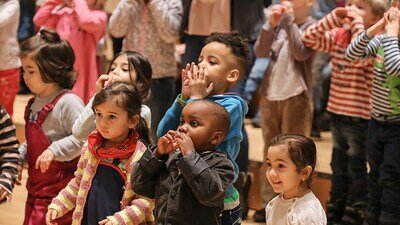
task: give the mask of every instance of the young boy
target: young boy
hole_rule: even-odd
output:
[[[312,121],[311,80],[311,68],[314,51],[303,44],[302,39],[302,32],[315,21],[309,15],[309,9],[312,4],[312,0],[294,0],[292,1],[281,1],[281,3],[273,5],[270,9],[267,22],[265,23],[255,44],[255,53],[257,57],[270,57],[270,62],[265,73],[260,89],[261,126],[265,145],[264,148],[264,156],[266,156],[266,152],[273,137],[282,134],[289,133],[307,136],[310,134]],[[269,185],[262,181],[262,199],[265,206],[275,195]],[[255,212],[254,219],[258,222],[265,222],[265,212],[264,208]],[[261,170],[265,170],[264,166]]]
[[[189,103],[184,107],[180,121],[180,125],[176,131],[170,130],[158,140],[157,146],[152,146],[146,151],[133,171],[131,181],[134,192],[149,198],[155,198],[155,224],[194,225],[214,225],[220,224],[220,214],[224,206],[224,197],[226,189],[233,180],[234,176],[234,168],[231,162],[227,159],[225,154],[219,151],[215,151],[215,147],[221,143],[228,133],[230,125],[229,113],[224,107],[210,100],[200,99]]]
[[[19,160],[19,156],[18,147],[19,143],[16,137],[16,129],[4,107],[0,103],[0,167],[0,203],[4,203],[6,200],[10,201],[13,188],[17,178],[17,171]]]
[[[178,96],[175,102],[167,112],[158,127],[157,136],[160,137],[165,134],[169,130],[173,130],[177,128],[179,124],[179,120],[182,110],[186,103],[201,98],[206,98],[216,102],[226,108],[229,113],[231,124],[227,136],[215,149],[226,153],[229,160],[233,163],[235,170],[235,181],[238,176],[239,170],[235,160],[238,154],[241,141],[243,137],[242,132],[242,128],[244,120],[244,115],[248,112],[248,107],[245,101],[240,97],[234,94],[227,93],[228,90],[237,84],[245,73],[248,50],[247,43],[236,33],[232,34],[215,34],[211,36],[206,40],[206,44],[200,53],[198,67],[192,63],[192,67],[190,70],[188,65],[182,73],[182,94]],[[227,190],[224,202],[224,210],[221,217],[221,221],[223,225],[235,224],[240,224],[241,210],[238,191],[231,184]]]
[[[366,224],[371,225],[379,224],[383,225],[398,225],[400,220],[400,209],[399,205],[400,199],[400,125],[400,77],[400,58],[399,39],[400,11],[395,7],[391,7],[382,19],[363,32],[353,41],[347,50],[346,55],[349,59],[353,60],[374,57],[374,71],[372,91],[372,110],[371,119],[368,125],[367,142],[367,160],[370,167],[368,187],[368,205],[366,215]]]
[[[332,167],[332,186],[330,194],[330,199],[327,205],[328,224],[335,224],[352,217],[354,222],[349,224],[362,224],[363,216],[366,205],[367,185],[367,172],[365,154],[366,148],[365,144],[369,119],[371,111],[371,98],[370,93],[372,84],[373,70],[372,60],[352,61],[346,59],[346,50],[352,39],[381,18],[387,9],[385,0],[348,0],[345,7],[339,7],[307,29],[303,37],[304,43],[315,50],[329,53],[331,57],[332,71],[327,110],[331,113],[331,125],[333,144],[331,167]],[[354,210],[345,210],[355,212],[354,214],[343,217],[346,205]]]

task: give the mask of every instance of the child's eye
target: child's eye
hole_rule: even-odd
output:
[[[193,121],[189,124],[193,127],[196,127],[200,124],[196,121]]]
[[[179,122],[179,125],[183,125],[184,124],[184,120],[181,119]]]
[[[267,162],[266,165],[267,167],[271,167],[273,165],[269,162]]]
[[[278,164],[278,168],[282,169],[285,168],[285,165],[281,164]]]
[[[211,65],[213,65],[218,64],[214,61],[209,61],[210,66]]]
[[[96,117],[102,117],[102,114],[100,113],[96,113]]]
[[[117,117],[113,115],[109,115],[109,119],[115,119]]]

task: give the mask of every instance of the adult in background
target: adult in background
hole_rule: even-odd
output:
[[[175,76],[177,73],[176,62],[174,56],[174,46],[179,36],[179,29],[181,22],[183,9],[181,0],[121,0],[112,14],[109,21],[109,32],[114,37],[124,37],[123,51],[127,50],[139,52],[149,60],[152,66],[153,71],[151,88],[153,96],[150,101],[150,108],[152,112],[152,121],[150,133],[151,142],[156,143],[156,133],[158,124],[161,119],[175,98]]]

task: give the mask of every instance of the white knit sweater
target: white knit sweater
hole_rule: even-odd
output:
[[[19,0],[7,0],[9,1],[0,0],[0,62],[0,70],[6,70],[20,67],[21,65],[19,58],[19,46],[17,34],[18,31],[20,12]]]

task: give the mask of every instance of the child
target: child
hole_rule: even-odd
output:
[[[267,151],[266,162],[267,169],[266,173],[266,177],[275,192],[280,194],[270,201],[266,207],[266,211],[267,225],[307,224],[326,225],[327,221],[323,207],[311,190],[312,177],[315,170],[316,162],[316,147],[314,142],[309,138],[299,135],[279,135],[271,140],[270,146]]]
[[[97,44],[100,39],[106,32],[107,20],[107,13],[101,10],[103,0],[47,0],[37,12],[33,19],[36,26],[41,26],[55,30],[60,34],[61,38],[67,40],[71,45],[74,50],[77,59],[75,65],[79,75],[72,91],[80,96],[86,104],[95,93],[95,84],[98,77],[98,67],[96,59]]]
[[[73,67],[75,58],[71,46],[65,41],[60,39],[57,33],[47,30],[41,30],[39,34],[25,41],[21,46],[21,57],[24,73],[23,77],[31,92],[35,94],[34,98],[30,99],[25,110],[25,133],[26,141],[19,147],[20,158],[28,163],[28,176],[27,184],[28,196],[26,204],[24,225],[45,225],[45,214],[51,201],[73,176],[80,153],[79,149],[83,143],[73,137],[71,129],[74,122],[85,107],[79,97],[69,91],[74,84],[76,73]],[[58,220],[59,224],[71,224],[71,215]]]
[[[158,140],[158,144],[149,148],[137,164],[132,174],[132,182],[134,191],[150,198],[155,198],[156,205],[155,210],[155,223],[181,225],[220,224],[220,214],[224,206],[224,197],[226,189],[233,180],[234,176],[234,167],[223,152],[215,151],[215,147],[221,143],[228,133],[230,122],[229,115],[226,109],[217,103],[209,100],[201,99],[189,103],[184,108],[180,120],[180,124],[176,131],[169,131]]]
[[[222,151],[226,153],[228,158],[233,164],[235,168],[235,180],[237,179],[239,171],[235,160],[238,154],[242,137],[242,127],[244,120],[244,116],[248,110],[246,102],[240,97],[234,94],[226,92],[238,83],[243,76],[246,68],[246,63],[248,51],[247,43],[236,33],[231,34],[214,34],[208,38],[200,54],[198,67],[192,64],[192,70],[188,64],[182,72],[182,94],[178,96],[175,102],[167,112],[158,127],[157,136],[160,137],[166,134],[168,130],[176,129],[179,125],[179,119],[183,108],[189,100],[189,102],[195,99],[206,98],[219,103],[227,109],[230,115],[231,126],[226,138],[222,141],[220,145],[216,146],[216,150]],[[238,191],[231,184],[227,190],[224,202],[225,204],[221,219],[223,224],[240,224],[241,210]]]
[[[0,42],[2,45],[0,52],[0,102],[12,118],[14,100],[19,88],[20,74],[20,69],[21,63],[19,59],[19,46],[17,34],[18,30],[20,11],[19,1],[15,0],[2,0],[0,3]]]
[[[152,72],[152,68],[148,60],[139,53],[130,51],[125,51],[115,55],[108,69],[107,75],[101,75],[96,82],[96,89],[99,91],[115,81],[121,81],[136,85],[142,98],[144,103],[148,103],[151,95],[150,85]],[[75,137],[80,140],[85,141],[89,133],[95,129],[95,115],[92,109],[93,96],[82,113],[78,118],[74,124],[72,130]],[[148,127],[150,128],[151,122],[151,112],[147,105],[142,105],[141,112],[141,116],[145,121]],[[149,143],[149,140],[145,140],[146,143]]]
[[[306,47],[301,40],[302,34],[307,27],[315,22],[309,15],[309,9],[312,4],[312,0],[294,0],[292,1],[281,1],[281,3],[272,6],[268,14],[268,20],[265,24],[255,44],[255,53],[257,57],[269,57],[270,61],[259,90],[261,97],[260,101],[261,117],[261,126],[265,145],[264,150],[264,156],[267,149],[272,138],[280,134],[290,133],[294,134],[309,135],[310,133],[312,121],[312,102],[311,98],[312,78],[311,68],[314,51],[310,48]],[[271,192],[265,182],[262,186],[262,199],[265,205],[271,198]],[[256,214],[265,215],[264,210],[256,210]]]
[[[332,224],[338,223],[342,220],[346,204],[355,211],[360,211],[353,215],[354,224],[361,224],[363,220],[362,216],[366,206],[367,184],[367,172],[365,156],[365,144],[369,119],[371,111],[371,98],[370,93],[372,85],[373,69],[372,60],[366,60],[353,62],[346,59],[345,52],[352,39],[381,18],[388,7],[384,0],[348,0],[345,7],[340,7],[335,9],[317,23],[309,27],[305,32],[303,40],[306,45],[316,50],[330,53],[332,67],[331,82],[327,109],[331,114],[331,126],[333,143],[332,162],[332,187],[327,208],[328,222]]]
[[[56,224],[55,219],[74,209],[72,224],[132,224],[137,225],[151,223],[155,220],[152,214],[154,206],[153,201],[142,197],[133,192],[130,180],[130,174],[135,163],[140,159],[146,148],[141,139],[148,139],[148,130],[143,120],[140,116],[142,101],[140,94],[133,86],[120,82],[115,82],[102,90],[96,95],[93,101],[93,110],[96,116],[96,130],[89,135],[87,143],[82,147],[82,153],[75,176],[61,192],[52,201],[48,208],[46,219],[47,225]]]
[[[16,137],[16,129],[4,107],[0,103],[0,159],[1,157],[0,164],[0,204],[6,201],[11,201],[12,190],[16,181],[17,177],[17,171],[19,160],[18,147],[19,143]]]
[[[374,57],[374,73],[372,91],[372,110],[371,119],[368,125],[367,142],[367,160],[370,167],[368,187],[368,204],[366,216],[366,221],[368,225],[383,224],[387,225],[396,224],[400,221],[400,210],[399,206],[400,198],[400,185],[399,181],[400,173],[399,153],[400,145],[400,100],[399,96],[400,72],[399,68],[400,58],[399,41],[398,37],[399,31],[400,13],[396,7],[391,7],[382,19],[362,33],[354,40],[348,48],[346,54],[349,59],[353,60]],[[387,34],[379,34],[383,32]]]

